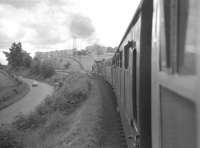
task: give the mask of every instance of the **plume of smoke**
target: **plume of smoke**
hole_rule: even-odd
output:
[[[70,33],[72,37],[78,37],[76,38],[86,39],[92,36],[95,31],[94,26],[93,28],[92,21],[87,17],[83,16],[79,14],[74,14],[71,16],[72,18],[70,25]]]

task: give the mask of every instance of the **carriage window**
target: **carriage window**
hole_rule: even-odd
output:
[[[125,69],[127,69],[129,64],[129,50],[128,43],[124,48],[124,56],[125,60],[124,58],[124,63]]]
[[[161,48],[160,57],[160,68],[161,70],[165,70],[166,68],[170,68],[171,65],[170,60],[170,52],[171,54],[170,49],[171,51],[170,43],[171,45],[170,40],[171,32],[170,28],[171,24],[170,26],[170,20],[171,16],[170,11],[172,11],[170,7],[171,3],[172,0],[163,0],[163,11],[161,11],[162,16],[161,19],[161,23],[160,40],[160,50]]]
[[[119,65],[118,58],[118,54],[116,54],[116,60],[115,58],[116,63],[116,67],[120,66]]]
[[[119,55],[120,63],[120,67],[122,67],[122,51],[120,51]]]
[[[120,60],[118,55],[117,57],[117,66],[119,67],[120,66],[119,63],[120,65]]]
[[[117,55],[117,66],[119,67],[120,66],[120,62],[119,55]]]
[[[197,26],[196,23],[197,23],[196,18],[198,18],[197,13],[193,10],[197,10],[195,2],[197,1],[193,0],[189,0],[191,1],[185,0],[179,0],[178,13],[178,37],[178,49],[179,54],[178,65],[178,70],[179,74],[184,75],[195,75],[196,71],[196,57],[195,50],[197,46],[197,39],[195,35],[197,29],[196,26]]]
[[[171,69],[173,72],[185,75],[192,75],[196,73],[196,61],[195,48],[197,45],[197,40],[194,35],[197,21],[194,19],[197,18],[197,13],[193,10],[197,10],[196,9],[192,9],[196,7],[195,0],[187,1],[189,0],[163,0],[163,11],[160,11],[163,13],[161,19],[160,45],[161,52],[160,53],[160,70]]]

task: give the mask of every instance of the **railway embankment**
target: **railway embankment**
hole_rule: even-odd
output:
[[[0,144],[4,146],[6,142],[12,146],[13,145],[19,145],[20,148],[26,147],[33,148],[42,148],[46,147],[53,148],[84,148],[93,147],[116,148],[125,148],[126,144],[121,125],[119,114],[116,109],[116,105],[114,93],[109,85],[101,79],[91,78],[83,74],[76,73],[69,75],[63,81],[64,85],[56,90],[54,94],[45,99],[45,101],[37,107],[35,111],[28,116],[21,115],[17,119],[11,126],[5,126],[0,128]],[[1,138],[6,137],[8,138]]]
[[[97,147],[110,148],[125,148],[127,147],[123,132],[119,114],[116,109],[115,96],[110,86],[101,79],[95,79],[97,78],[91,80],[92,86],[91,92],[89,97],[82,107],[73,115],[73,122],[70,129],[67,133],[63,135],[62,139],[56,146],[56,148],[80,148],[78,147],[85,148],[92,147],[99,148]]]
[[[63,135],[63,133],[67,133],[69,126],[73,121],[70,117],[83,103],[87,98],[90,91],[90,84],[86,76],[76,73],[77,74],[70,75],[65,78],[65,80],[61,79],[64,83],[62,87],[58,87],[52,96],[48,96],[34,111],[27,115],[19,115],[14,122],[8,125],[8,124],[1,125],[0,130],[0,142],[1,148],[7,147],[12,148],[12,147],[19,148],[28,147],[32,148],[39,147],[43,148],[44,147],[54,147],[61,140],[57,138]]]

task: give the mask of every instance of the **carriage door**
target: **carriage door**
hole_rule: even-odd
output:
[[[137,56],[136,43],[137,42],[133,41],[131,46],[132,54],[131,53],[132,61],[132,72],[131,70],[132,78],[132,113],[133,111],[132,118],[131,123],[130,123],[133,130],[134,140],[134,144],[133,142],[134,147],[138,148],[139,147],[140,137],[138,122],[138,106],[137,89],[137,65],[136,67],[137,61],[136,63],[137,59]]]
[[[200,81],[200,74],[198,70],[199,58],[199,33],[195,33],[199,30],[199,21],[195,21],[200,18],[197,14],[200,7],[199,0],[156,0],[154,5],[157,10],[153,12],[162,13],[158,15],[154,14],[153,52],[152,69],[153,67],[152,76],[152,122],[153,148],[200,148],[199,137],[200,130],[199,123],[199,108],[200,100],[199,102],[200,95],[199,91]],[[159,27],[159,31],[155,30]]]

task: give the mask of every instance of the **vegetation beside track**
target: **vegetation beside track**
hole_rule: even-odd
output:
[[[64,132],[67,132],[69,128],[68,124],[73,121],[66,117],[68,117],[80,106],[87,98],[90,92],[91,86],[89,79],[84,74],[75,73],[65,77],[63,81],[63,85],[60,87],[58,87],[52,96],[48,96],[36,109],[35,111],[28,115],[19,115],[14,122],[10,125],[4,125],[0,127],[0,144],[2,148],[8,148],[6,147],[13,148],[18,146],[21,148],[26,147],[33,148],[54,147],[53,145],[57,142],[59,135]]]
[[[1,110],[18,101],[24,97],[29,91],[30,89],[28,85],[28,84],[22,82],[22,83],[17,85],[8,87],[2,90],[0,94],[0,110]]]

